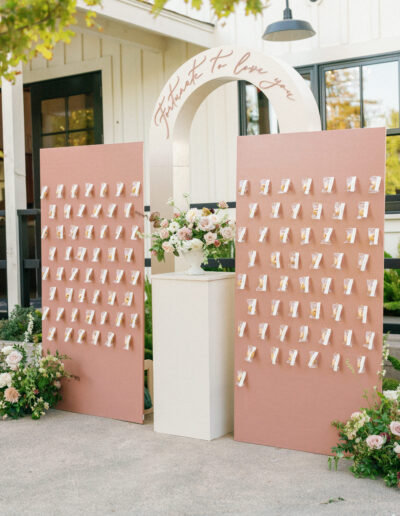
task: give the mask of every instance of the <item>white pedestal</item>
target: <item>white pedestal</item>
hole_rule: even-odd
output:
[[[209,440],[222,436],[233,431],[234,353],[234,292],[235,278],[234,273],[212,272],[197,276],[190,276],[180,273],[169,273],[152,276],[153,329],[154,391],[154,430],[163,433]]]

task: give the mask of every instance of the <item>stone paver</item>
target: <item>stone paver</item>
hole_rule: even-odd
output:
[[[152,423],[140,425],[53,410],[38,423],[29,419],[0,422],[0,512],[1,516],[16,515],[143,515],[203,515],[226,514],[255,515],[400,515],[400,490],[386,488],[382,481],[359,480],[352,477],[345,463],[335,472],[328,471],[326,457],[299,452],[234,442],[231,436],[208,442],[153,433]]]

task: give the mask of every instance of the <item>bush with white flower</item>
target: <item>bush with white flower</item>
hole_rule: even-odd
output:
[[[351,470],[356,477],[365,477],[372,478],[383,477],[385,482],[389,486],[396,486],[400,489],[400,386],[397,390],[377,392],[377,398],[370,408],[366,408],[352,414],[349,420],[345,423],[336,421],[332,423],[339,430],[340,442],[332,450],[334,456],[329,458],[330,466],[337,465],[340,458],[351,459],[353,463]]]
[[[29,414],[34,419],[39,419],[51,407],[61,400],[61,379],[72,376],[65,371],[63,361],[66,357],[57,353],[53,355],[49,353],[42,356],[40,343],[34,343],[28,358],[27,345],[32,339],[32,333],[34,326],[33,314],[28,314],[28,325],[23,342],[5,346],[0,349],[0,415],[4,420],[8,417],[15,419]]]
[[[204,253],[205,260],[222,255],[224,251],[229,251],[235,236],[235,221],[229,217],[228,204],[224,201],[219,202],[216,210],[206,208],[200,209],[194,208],[181,211],[171,199],[168,204],[174,207],[174,216],[170,219],[164,218],[157,212],[151,214],[150,218],[155,230],[152,234],[153,243],[150,252],[160,261],[165,260],[165,254],[171,254],[179,256],[186,252],[200,250]]]

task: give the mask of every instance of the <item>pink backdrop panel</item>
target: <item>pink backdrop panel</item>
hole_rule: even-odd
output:
[[[363,405],[363,392],[381,384],[377,374],[381,364],[382,345],[384,181],[385,169],[385,128],[238,137],[237,183],[248,179],[248,189],[243,195],[237,194],[237,227],[247,227],[246,237],[236,248],[236,274],[247,274],[245,288],[236,290],[236,324],[235,363],[236,371],[246,371],[246,377],[242,387],[235,386],[235,440],[327,454],[337,441],[337,431],[330,425],[333,420],[344,420]],[[336,202],[345,202],[342,221],[331,218]],[[369,193],[370,176],[381,176],[379,193]],[[378,245],[369,245],[368,228],[379,228]],[[310,318],[311,302],[321,302],[320,318],[316,320]],[[324,177],[334,177],[332,193],[322,193]],[[369,202],[368,217],[357,219],[360,202]],[[317,221],[311,218],[314,203],[322,203],[322,217]],[[359,253],[369,254],[366,270],[362,272],[358,267]],[[311,269],[312,253],[323,253],[319,269]],[[268,275],[267,291],[256,291],[260,275]],[[345,243],[347,228],[357,228],[355,243]],[[291,252],[300,252],[299,269],[290,268]],[[301,228],[311,228],[309,244],[301,245]],[[375,297],[368,296],[367,280],[377,279]],[[280,269],[273,267],[270,258],[271,252],[280,252]],[[322,294],[321,279],[331,277],[330,293]],[[333,304],[343,305],[340,321],[332,318]],[[357,317],[360,305],[369,307],[365,324]],[[375,332],[373,350],[365,346],[366,332]],[[333,228],[330,244],[321,244],[325,228]],[[298,317],[290,317],[290,301],[299,301]],[[270,178],[270,187],[267,195],[260,194],[260,182]],[[344,253],[341,269],[333,268],[335,253]],[[309,293],[302,292],[299,277],[309,277]],[[248,313],[248,299],[257,299],[257,307],[254,316]],[[320,343],[322,332],[331,328],[331,335],[327,346]],[[348,192],[346,178],[356,176],[355,192]],[[280,202],[279,218],[270,218],[273,202]],[[344,279],[353,279],[351,295],[344,295]],[[299,342],[300,326],[308,326],[307,342]],[[344,330],[353,330],[351,346],[344,345]],[[284,177],[291,180],[288,193],[279,193]],[[297,350],[298,354],[294,366],[288,364],[289,350]],[[312,180],[309,194],[304,194],[302,181],[305,177]],[[278,291],[282,276],[289,276],[286,292]],[[312,351],[318,352],[317,367],[308,367]],[[271,315],[271,300],[280,300],[277,316]],[[269,324],[264,341],[259,334],[259,326],[262,322]],[[289,228],[288,243],[283,243],[280,238],[280,229]],[[358,374],[357,363],[360,357],[365,357],[365,372]],[[245,360],[249,345],[257,348],[251,362]],[[298,218],[292,219],[292,206],[295,202],[301,205]],[[260,227],[269,227],[265,241],[259,242]],[[335,354],[341,355],[338,370],[333,371],[332,360]],[[252,249],[257,252],[254,266],[249,268],[249,253]],[[271,348],[279,348],[275,366],[271,359]],[[282,342],[279,335],[281,325],[289,327]],[[249,217],[249,206],[257,202],[254,218]],[[239,337],[240,322],[247,322],[243,337]]]
[[[110,145],[98,145],[41,150],[41,188],[48,187],[47,195],[41,200],[42,216],[42,228],[48,227],[47,237],[42,239],[42,265],[49,268],[47,280],[42,278],[42,305],[50,309],[43,323],[43,348],[66,354],[72,359],[65,362],[66,369],[79,377],[79,381],[68,380],[63,383],[63,399],[58,408],[70,411],[142,423],[144,403],[144,245],[142,239],[132,239],[132,228],[136,226],[143,232],[143,143],[126,143]],[[132,195],[132,184],[140,181],[139,196]],[[86,247],[86,254],[82,262],[78,258],[78,247]],[[73,239],[70,234],[72,226],[79,226],[77,238]],[[79,289],[87,289],[83,303],[78,300]],[[86,198],[85,191],[87,183],[93,184],[92,194]],[[59,238],[56,233],[58,226],[64,226],[64,238]],[[64,185],[63,197],[57,198],[57,185]],[[87,238],[86,228],[93,224],[93,238]],[[67,288],[73,288],[72,300],[68,303],[66,296]],[[134,271],[139,271],[137,283],[132,285],[131,277]],[[109,270],[104,284],[100,279],[103,268]],[[82,343],[77,343],[79,330],[86,331]],[[74,308],[79,310],[77,321],[70,321]],[[78,184],[77,197],[71,197],[71,187]],[[96,330],[100,332],[97,344],[92,343],[93,334]],[[115,304],[109,304],[109,292],[115,292]],[[79,269],[76,279],[70,280],[73,267]],[[65,259],[67,247],[72,247],[71,260]],[[86,318],[92,309],[95,313],[91,325]],[[107,192],[101,197],[101,183],[107,183]],[[110,262],[109,251],[116,248],[115,260]],[[91,281],[86,282],[86,275],[89,268],[93,269]],[[137,314],[136,326],[131,327],[131,314]],[[126,294],[132,292],[133,296],[131,304],[126,304]],[[92,259],[95,248],[100,248],[97,262]],[[71,337],[65,342],[66,328],[72,328]],[[55,299],[50,299],[50,287],[56,287]],[[64,267],[62,279],[56,278],[59,267]],[[55,218],[50,217],[51,204],[56,206]],[[57,328],[53,341],[48,338],[52,328]],[[117,195],[118,183],[125,184],[120,196]],[[105,323],[101,324],[101,312],[108,312]],[[70,218],[66,217],[64,208],[71,205]],[[97,302],[92,303],[96,290],[101,290]],[[65,308],[61,318],[57,321],[58,308]],[[97,204],[102,206],[97,217],[93,216]],[[99,237],[103,225],[108,226],[103,238]],[[52,246],[56,248],[54,259],[49,259]],[[111,217],[107,214],[112,204],[116,205]],[[126,257],[126,249],[132,249],[130,260]],[[122,278],[116,283],[118,271],[123,271]],[[114,333],[114,340],[108,341],[108,332]],[[80,217],[79,209],[83,203],[86,208]],[[117,239],[118,226],[124,228]],[[123,314],[119,326],[117,320],[119,313]],[[130,336],[130,343],[125,341],[126,336]]]

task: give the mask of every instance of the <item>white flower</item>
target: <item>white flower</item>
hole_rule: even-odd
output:
[[[12,346],[8,345],[9,346],[5,346],[2,348],[2,352],[6,355],[10,354],[13,350],[14,348]]]
[[[181,247],[183,251],[188,251],[192,249],[191,244],[192,240],[187,240],[189,241],[181,241]]]
[[[385,390],[387,391],[383,391],[383,395],[389,400],[396,401],[398,397],[399,394],[398,394],[397,390]]]
[[[168,228],[171,233],[175,233],[180,227],[179,223],[175,221],[174,221],[170,223]]]
[[[201,250],[203,247],[203,242],[200,240],[196,238],[195,238],[187,242],[191,243],[190,244],[190,249],[195,250]]]
[[[396,444],[393,449],[396,454],[400,454],[400,443],[396,443]]]
[[[234,232],[229,226],[227,227],[221,228],[220,233],[224,240],[232,240],[234,237]]]
[[[209,217],[201,217],[198,224],[198,228],[203,231],[210,231],[214,229],[216,227],[215,226],[212,222]]]
[[[185,217],[188,222],[191,223],[195,222],[200,216],[199,210],[195,208],[188,210]]]
[[[171,245],[175,245],[178,244],[179,240],[176,234],[174,234],[170,237],[169,242]]]
[[[0,388],[7,387],[5,386],[10,387],[12,382],[12,377],[10,373],[4,373],[0,374]]]
[[[14,350],[7,356],[6,361],[7,365],[11,368],[9,369],[15,370],[22,359],[23,358],[22,354],[18,351]]]
[[[212,224],[216,225],[220,223],[220,221],[221,217],[214,213],[214,214],[209,215],[209,219]]]
[[[210,245],[214,243],[217,238],[217,237],[216,233],[209,232],[204,235],[204,239],[207,245]]]

